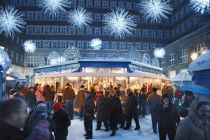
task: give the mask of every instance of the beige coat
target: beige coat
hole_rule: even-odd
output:
[[[79,107],[83,107],[85,103],[85,89],[80,89],[76,97],[76,102],[78,106]]]
[[[181,121],[177,129],[175,140],[210,140],[210,124],[208,120],[206,119],[203,124],[198,118],[196,108],[198,104],[201,101],[195,100],[191,103],[190,110],[190,112],[188,117]]]

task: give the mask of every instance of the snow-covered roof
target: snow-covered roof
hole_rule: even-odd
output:
[[[9,75],[18,79],[26,79],[25,75],[21,74],[23,73],[16,72],[12,72],[10,73],[9,74]]]
[[[192,81],[192,76],[188,73],[190,72],[182,72],[178,74],[173,78],[171,80],[175,82],[179,82],[180,80],[180,82],[187,81]]]
[[[210,51],[208,51],[204,54],[203,54],[197,58],[194,62],[190,64],[188,70],[191,71],[197,71],[206,70],[210,69]]]

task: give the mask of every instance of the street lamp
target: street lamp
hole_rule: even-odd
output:
[[[198,52],[197,54],[194,50],[191,55],[191,58],[193,61],[197,59],[198,55]]]

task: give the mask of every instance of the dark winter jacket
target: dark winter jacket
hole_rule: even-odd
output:
[[[141,105],[145,105],[147,102],[147,93],[141,93],[139,96],[139,104]]]
[[[151,113],[154,113],[152,114],[157,113],[157,108],[161,103],[161,96],[160,96],[157,94],[153,94],[155,93],[151,94],[150,94],[148,98],[148,103],[151,110]]]
[[[63,100],[73,100],[75,97],[75,93],[74,89],[70,87],[66,87],[64,90],[63,95]]]
[[[34,108],[36,104],[36,98],[35,93],[31,92],[33,93],[29,93],[25,95],[25,99],[27,103],[28,107],[32,108],[30,109],[34,109]]]
[[[178,113],[174,106],[171,103],[168,108],[164,108],[163,105],[160,105],[158,108],[158,126],[161,128],[171,128],[175,129],[180,121],[180,118]]]
[[[77,95],[76,100],[78,107],[83,107],[85,103],[85,89],[81,88],[83,89],[80,89]]]
[[[94,116],[94,109],[95,107],[94,102],[92,96],[88,96],[85,100],[84,109],[84,117],[90,117],[92,120]]]
[[[56,132],[63,131],[68,131],[68,126],[70,126],[70,119],[68,117],[67,113],[63,110],[62,109],[54,113],[52,120],[53,119],[56,125]]]
[[[126,114],[131,114],[135,112],[137,112],[138,101],[136,96],[132,93],[128,95],[127,101],[125,107],[126,111],[125,109]]]
[[[108,103],[109,114],[113,116],[111,116],[109,117],[115,116],[113,117],[118,117],[122,112],[122,108],[121,103],[118,97],[114,96],[111,96],[110,98],[109,96]]]
[[[107,119],[108,115],[108,98],[106,98],[103,96],[101,97],[100,97],[98,102],[97,105],[97,116],[100,117],[106,117]]]
[[[45,101],[53,101],[54,99],[54,92],[53,92],[50,90],[44,90],[43,93],[44,98],[45,96]]]
[[[12,126],[1,121],[0,122],[0,139],[3,140],[25,140],[26,137],[23,132],[16,128]]]
[[[27,135],[28,136],[30,135],[32,131],[35,127],[41,120],[45,120],[48,121],[49,125],[49,128],[50,132],[55,132],[56,128],[56,127],[55,123],[47,112],[33,111],[29,114],[29,116],[26,122],[24,129],[24,131]]]
[[[198,113],[196,109],[200,101],[196,100],[195,100],[191,103],[190,107],[190,111],[188,117],[187,117],[180,122],[178,127],[177,130],[175,140],[210,140],[210,124],[208,119],[204,120],[204,122],[200,122],[202,121],[198,118]]]

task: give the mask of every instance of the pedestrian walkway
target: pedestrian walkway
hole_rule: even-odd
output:
[[[110,137],[111,132],[108,132],[102,131],[106,129],[102,127],[102,130],[98,131],[95,131],[96,126],[96,122],[94,121],[93,127],[94,127],[93,135],[93,139],[96,140],[133,140],[137,139],[146,140],[159,140],[158,134],[154,134],[152,130],[152,128],[150,116],[146,116],[145,118],[140,118],[141,128],[141,130],[139,131],[135,131],[130,129],[129,131],[123,130],[124,129],[119,129],[114,137]],[[84,140],[83,134],[85,133],[84,129],[83,122],[78,119],[73,119],[72,122],[71,126],[69,127],[69,131],[68,140]],[[132,129],[136,128],[135,127],[135,124],[133,120]]]

